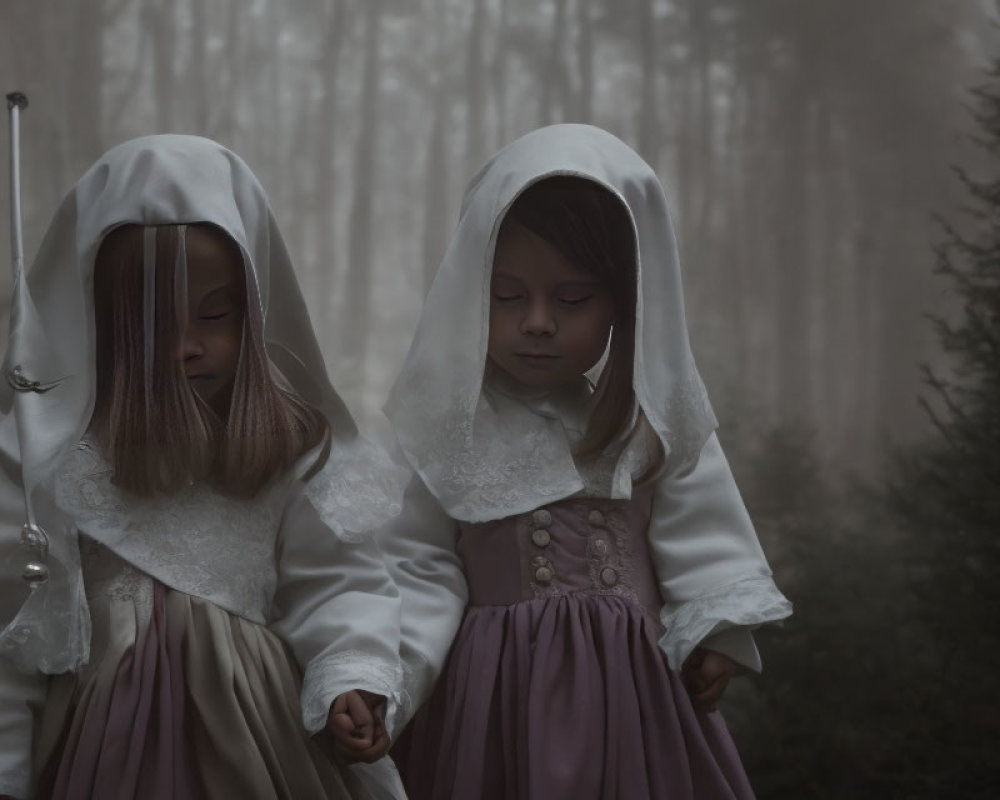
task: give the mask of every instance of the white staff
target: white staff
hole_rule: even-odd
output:
[[[24,261],[21,231],[19,133],[20,112],[28,106],[27,96],[20,92],[11,92],[6,95],[10,121],[10,182],[11,204],[11,244],[13,277],[12,300],[12,320],[19,305],[18,301],[23,291],[23,271]],[[21,544],[29,553],[29,559],[22,573],[22,577],[32,589],[48,580],[49,572],[47,564],[48,548],[48,538],[36,521],[30,497],[30,488],[25,480],[25,523],[22,529]],[[7,373],[7,381],[15,392],[11,412],[15,417],[19,448],[26,440],[24,413],[19,413],[20,397],[25,392],[43,393],[52,387],[44,387],[24,377],[19,364]]]

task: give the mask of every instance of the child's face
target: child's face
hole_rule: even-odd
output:
[[[492,270],[488,352],[492,361],[522,384],[535,388],[554,389],[583,374],[596,364],[604,352],[615,316],[612,294],[600,279],[579,269],[542,238],[511,219],[502,226],[497,242]]]
[[[178,357],[182,360],[185,373],[195,392],[224,419],[227,415],[240,352],[245,305],[244,266],[238,246],[219,230],[208,226],[190,226],[186,232],[188,275],[188,321],[180,342]]]

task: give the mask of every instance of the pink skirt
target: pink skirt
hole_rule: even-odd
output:
[[[394,751],[410,800],[602,800],[749,800],[754,797],[735,747],[720,713],[697,714],[678,675],[669,668],[657,642],[661,631],[657,616],[659,594],[645,539],[651,501],[648,493],[637,492],[631,500],[569,499],[529,513],[484,523],[461,523],[457,547],[467,577],[470,602],[435,690]]]
[[[489,800],[582,800],[608,798],[635,800],[748,800],[754,796],[731,738],[720,713],[696,713],[678,675],[668,668],[656,642],[656,631],[642,610],[620,597],[577,594],[555,599],[543,598],[506,606],[469,607],[434,694],[409,727],[407,742],[394,751],[410,800],[465,798]]]
[[[210,603],[154,583],[152,612],[146,620],[125,601],[113,601],[95,613],[108,615],[95,620],[95,630],[102,630],[98,660],[81,675],[67,674],[53,679],[36,738],[39,798],[142,800],[219,800],[237,798],[254,800],[369,797],[348,769],[335,762],[322,742],[307,735],[300,720],[299,671],[282,641],[268,629],[231,614]]]

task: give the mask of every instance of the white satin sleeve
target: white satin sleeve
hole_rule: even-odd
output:
[[[666,631],[659,641],[671,667],[677,671],[698,644],[725,654],[744,666],[759,672],[762,665],[750,631],[763,624],[789,617],[792,606],[776,587],[771,572],[716,435],[712,433],[695,463],[682,472],[660,478],[655,488],[649,532],[649,544],[664,604],[660,617]]]
[[[48,677],[38,672],[30,674],[24,673],[9,660],[0,655],[0,794],[7,794],[17,798],[28,797],[30,787],[33,728],[35,715],[46,699]],[[4,463],[4,472],[0,472],[0,629],[6,626],[16,614],[24,600],[26,588],[18,573],[22,556],[19,544],[20,530],[24,513],[20,486],[13,484],[5,473],[8,464]]]
[[[460,623],[467,599],[467,587],[460,560],[456,552],[457,523],[445,511],[418,476],[414,474],[405,492],[402,512],[379,531],[379,537],[391,572],[401,594],[402,606],[400,655],[403,669],[404,693],[404,712],[398,721],[400,728],[431,693],[434,682],[441,671],[452,641]]]
[[[45,700],[47,688],[47,677],[39,673],[30,675],[22,673],[7,659],[0,657],[0,795],[6,794],[16,798],[24,798],[29,796],[31,777],[32,734],[35,715]]]
[[[301,700],[304,726],[312,734],[324,728],[331,703],[340,693],[361,688],[387,697],[386,725],[392,725],[400,710],[400,668],[398,659],[400,598],[378,549],[374,533],[350,542],[336,535],[324,522],[300,485],[283,515],[277,546],[278,568],[277,584],[272,610],[271,628],[288,643],[304,672]]]

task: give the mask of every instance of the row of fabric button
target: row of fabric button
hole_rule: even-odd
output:
[[[545,509],[539,509],[532,512],[531,523],[535,526],[531,533],[531,540],[538,548],[547,548],[551,541],[551,535],[547,528],[552,522],[551,513]],[[549,584],[556,575],[551,561],[543,555],[537,555],[532,558],[531,564],[535,567],[534,575],[536,582],[542,584]]]
[[[551,542],[551,535],[548,528],[552,520],[551,513],[545,509],[538,509],[532,513],[531,520],[534,527],[530,535],[533,544],[541,549],[547,548]],[[539,584],[549,584],[555,576],[555,571],[551,560],[543,555],[535,555],[530,562],[535,569],[534,578]],[[604,535],[597,534],[590,542],[590,547],[599,562],[606,562],[610,552],[610,547]],[[608,588],[615,586],[619,580],[618,570],[605,563],[598,573],[601,583]],[[588,513],[588,522],[591,528],[603,530],[606,524],[606,520],[601,510],[593,509]]]
[[[602,534],[598,534],[590,541],[590,548],[600,562],[606,561],[610,552],[610,548],[607,540]],[[618,583],[618,572],[612,566],[606,565],[599,570],[599,576],[601,583],[610,588]],[[605,515],[598,509],[592,509],[588,516],[588,522],[591,527],[602,531],[606,525]]]

